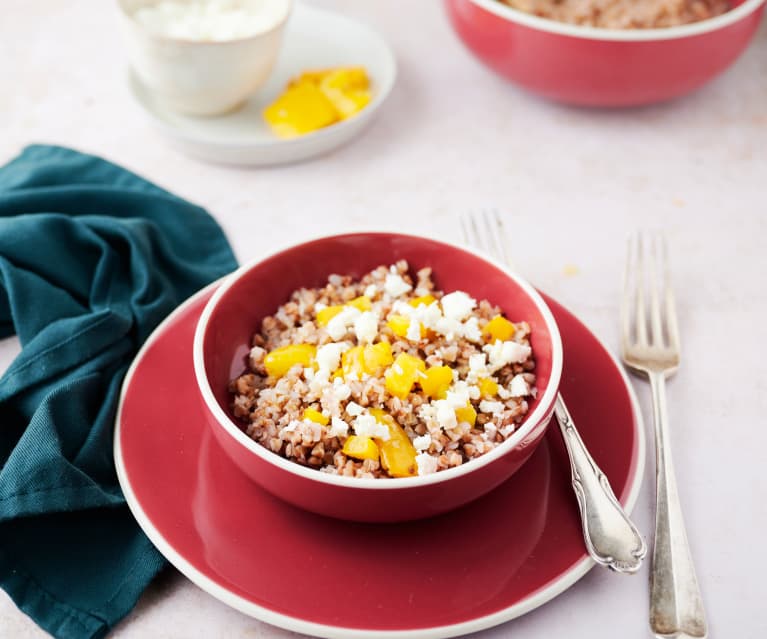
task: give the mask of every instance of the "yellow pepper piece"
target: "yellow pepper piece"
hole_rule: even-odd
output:
[[[370,413],[380,422],[388,426],[390,437],[387,441],[376,438],[380,453],[381,464],[391,477],[405,477],[417,475],[417,465],[415,460],[417,453],[405,431],[391,416],[381,409],[371,409]]]
[[[319,81],[319,88],[334,106],[341,119],[346,119],[360,111],[371,101],[371,95],[369,89],[369,80],[364,68],[360,67],[342,68],[330,71]]]
[[[410,318],[402,315],[398,315],[390,315],[387,321],[387,325],[396,336],[401,337],[405,337],[410,323]]]
[[[367,459],[374,460],[379,460],[379,448],[375,441],[371,438],[366,436],[362,436],[350,435],[346,440],[341,451],[348,456],[361,460]]]
[[[330,321],[334,317],[340,313],[344,309],[343,305],[334,305],[332,306],[328,306],[318,311],[316,315],[319,326],[326,326]]]
[[[356,346],[344,352],[341,357],[341,369],[345,378],[352,376],[361,376],[366,371],[363,346]]]
[[[362,312],[368,311],[372,309],[372,303],[369,297],[364,295],[356,298],[346,303],[348,305],[356,308]]]
[[[476,411],[471,403],[467,403],[465,407],[457,409],[455,412],[458,423],[465,422],[469,423],[473,427],[475,424],[477,415]]]
[[[268,353],[264,359],[264,365],[269,375],[276,378],[283,377],[294,365],[299,364],[305,368],[312,365],[316,354],[316,346],[308,344],[298,344],[280,347]]]
[[[499,387],[497,382],[490,378],[480,378],[477,383],[480,393],[483,397],[488,398],[494,397],[498,392]]]
[[[400,353],[394,361],[393,365],[385,372],[385,387],[389,393],[401,399],[405,399],[412,389],[415,383],[419,381],[423,378],[425,371],[425,365],[424,361],[417,357],[406,353]]]
[[[425,372],[425,377],[420,380],[420,384],[425,394],[433,398],[442,399],[446,396],[446,392],[453,380],[453,370],[448,366],[434,366],[429,368]]]
[[[487,338],[488,336],[490,342],[495,342],[496,340],[507,341],[513,336],[516,331],[514,324],[507,319],[500,315],[496,315],[487,323],[482,332]]]
[[[303,413],[302,418],[322,425],[327,425],[331,419],[315,409],[311,408],[306,408]]]
[[[421,304],[428,306],[432,303],[436,301],[436,300],[432,295],[428,294],[426,295],[417,297],[409,301],[409,305],[417,308]]]
[[[264,118],[276,135],[283,138],[291,138],[306,134],[334,123],[339,119],[337,111],[333,104],[317,85],[309,82],[298,82],[288,88],[271,104],[265,108],[263,114]]]
[[[391,345],[387,342],[380,342],[374,345],[369,345],[365,346],[363,356],[365,371],[370,374],[374,374],[380,370],[392,364],[394,360],[391,349]]]

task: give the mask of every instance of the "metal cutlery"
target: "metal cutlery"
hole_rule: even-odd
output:
[[[650,624],[657,637],[691,638],[701,639],[707,637],[707,627],[702,600],[689,547],[679,499],[670,446],[665,380],[676,372],[680,363],[680,345],[674,298],[671,284],[666,241],[660,234],[638,234],[630,239],[624,287],[622,310],[622,359],[631,371],[648,378],[651,386],[656,447],[656,514],[655,539],[652,559],[650,593]],[[649,291],[649,306],[644,298]]]
[[[633,573],[638,570],[646,553],[647,548],[643,538],[616,498],[605,475],[592,458],[581,437],[561,395],[557,394],[555,414],[570,459],[572,484],[579,504],[585,545],[591,557],[599,564],[621,573]],[[505,232],[500,215],[495,211],[485,211],[478,214],[460,218],[465,241],[511,267],[506,249]]]

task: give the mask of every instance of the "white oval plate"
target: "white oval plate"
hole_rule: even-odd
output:
[[[129,73],[129,88],[134,97],[155,126],[171,145],[188,155],[206,161],[225,164],[259,166],[283,164],[307,159],[330,151],[348,142],[368,125],[383,104],[395,83],[396,64],[392,51],[382,37],[371,28],[347,17],[298,2],[287,24],[282,50],[272,75],[262,89],[240,109],[232,113],[215,117],[196,117],[173,112],[153,98],[133,73]],[[261,110],[280,93],[291,78],[308,69],[361,64],[368,70],[374,94],[372,102],[358,114],[351,118],[312,133],[294,139],[281,139],[273,135],[263,119]]]

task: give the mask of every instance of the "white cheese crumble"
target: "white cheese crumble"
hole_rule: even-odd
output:
[[[500,431],[503,437],[506,438],[515,431],[516,427],[516,425],[512,422],[505,426],[500,429]]]
[[[317,350],[315,359],[320,370],[324,371],[333,372],[339,367],[341,354],[350,348],[349,342],[339,342],[337,343],[329,343],[319,347]]]
[[[431,474],[437,471],[438,459],[424,452],[417,454],[415,460],[417,465],[418,473],[421,476]]]
[[[510,399],[512,396],[511,392],[506,388],[500,385],[499,384],[498,391],[498,396],[502,399]]]
[[[428,449],[431,443],[431,437],[429,433],[419,436],[415,437],[412,442],[415,449],[420,452],[424,451]]]
[[[471,382],[475,382],[482,378],[490,377],[490,373],[487,368],[486,354],[484,353],[471,354],[468,361],[469,370],[467,374],[467,381]]]
[[[308,379],[309,390],[314,396],[319,397],[323,392],[326,387],[330,384],[329,380],[330,370],[319,370],[313,374],[312,378]]]
[[[436,410],[435,418],[439,424],[443,429],[448,430],[457,426],[457,420],[454,406],[447,398],[442,400],[437,400],[432,403]]]
[[[504,404],[501,402],[486,400],[482,400],[479,405],[480,411],[484,413],[495,414],[503,412],[505,408]]]
[[[498,429],[494,423],[489,422],[484,425],[484,431],[482,434],[482,436],[485,441],[493,441],[495,438]]]
[[[405,281],[398,273],[388,273],[385,278],[384,291],[392,297],[398,297],[408,292],[412,289],[412,286]]]
[[[332,391],[334,398],[338,401],[343,401],[349,398],[351,394],[351,388],[340,379],[336,378],[333,383]]]
[[[366,287],[364,291],[364,295],[372,300],[376,295],[378,291],[378,290],[375,284],[371,284]]]
[[[522,374],[517,374],[512,379],[510,383],[509,390],[512,397],[523,397],[530,394],[529,386]]]
[[[352,424],[356,435],[377,438],[385,441],[390,439],[390,435],[388,427],[384,424],[380,423],[374,416],[367,414],[361,414],[355,418]]]
[[[348,436],[348,431],[349,425],[345,421],[338,417],[333,417],[331,421],[331,426],[327,433],[328,437],[337,437],[344,438]]]
[[[411,341],[419,341],[421,338],[421,326],[419,321],[415,318],[411,318],[406,334],[406,338]]]
[[[351,416],[355,417],[363,413],[365,409],[360,405],[353,401],[349,401],[346,406],[346,412]]]
[[[446,295],[441,298],[441,302],[444,316],[451,319],[461,320],[468,316],[476,306],[476,301],[463,291],[456,291]]]
[[[295,431],[301,423],[299,420],[291,420],[289,424],[285,426],[279,431],[278,436],[281,440],[287,439],[289,435]]]
[[[512,341],[506,341],[496,340],[493,344],[489,344],[483,347],[483,351],[488,355],[490,372],[495,372],[507,364],[524,362],[531,355],[531,347]]]
[[[365,311],[354,320],[354,328],[355,334],[360,344],[369,343],[373,342],[378,333],[378,325],[379,319],[377,314],[371,311]]]
[[[349,328],[361,314],[360,310],[352,306],[345,306],[342,310],[329,321],[327,325],[327,329],[328,333],[333,340],[337,341],[343,338]]]

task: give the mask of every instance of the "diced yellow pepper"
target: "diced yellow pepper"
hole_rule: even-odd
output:
[[[372,303],[369,297],[364,295],[353,299],[346,304],[356,308],[362,312],[371,310],[372,306]]]
[[[410,323],[410,318],[402,315],[398,315],[390,315],[387,321],[387,325],[396,336],[401,337],[405,337]]]
[[[328,306],[318,311],[316,315],[317,319],[318,326],[326,326],[330,321],[334,317],[340,313],[344,309],[343,305],[334,305],[332,306]]]
[[[331,419],[315,409],[309,407],[304,410],[302,418],[319,424],[327,425]]]
[[[350,117],[360,111],[371,101],[371,95],[369,89],[369,80],[364,68],[360,67],[342,68],[330,71],[320,80],[319,87],[334,106],[342,119]]]
[[[385,424],[389,430],[390,438],[386,440],[376,438],[380,453],[381,464],[391,477],[405,477],[417,475],[417,465],[415,460],[417,453],[404,429],[396,422],[392,416],[380,409],[371,409],[370,413],[381,423]]]
[[[418,357],[405,353],[400,353],[394,361],[393,365],[385,372],[385,387],[389,393],[401,399],[405,399],[411,391],[416,382],[420,381],[423,377],[425,372],[425,362]]]
[[[465,407],[457,409],[455,412],[458,423],[465,422],[469,423],[473,427],[475,424],[477,415],[476,411],[471,403],[467,403]]]
[[[369,345],[365,346],[363,356],[366,372],[370,374],[374,374],[380,370],[392,364],[394,360],[390,343],[382,341],[374,345]]]
[[[488,338],[490,342],[494,342],[497,340],[506,341],[510,339],[516,331],[514,324],[507,319],[500,315],[495,315],[486,325],[483,329],[482,333]]]
[[[425,371],[425,377],[420,380],[420,384],[425,394],[432,398],[443,399],[449,387],[453,380],[453,370],[448,366],[432,366]]]
[[[417,308],[421,304],[428,306],[432,303],[436,301],[436,300],[432,295],[429,294],[422,296],[413,299],[408,302],[410,305]]]
[[[316,84],[308,82],[300,82],[292,85],[271,104],[265,108],[263,114],[266,121],[278,137],[287,138],[293,138],[316,130],[334,123],[339,119],[338,113],[332,102]]]
[[[316,353],[316,346],[308,344],[298,344],[294,345],[288,345],[275,349],[267,354],[264,359],[264,365],[268,374],[273,377],[278,378],[286,374],[294,365],[299,364],[303,367],[308,367],[313,364]]]
[[[498,392],[499,387],[497,382],[490,378],[480,378],[477,382],[478,387],[481,395],[486,398],[490,398],[496,396]]]
[[[360,345],[351,348],[343,353],[341,357],[341,369],[345,378],[352,376],[360,376],[366,372],[364,356],[364,347]]]
[[[374,460],[379,460],[379,447],[372,438],[365,436],[350,435],[343,444],[342,452],[348,456],[361,460],[367,459]]]

